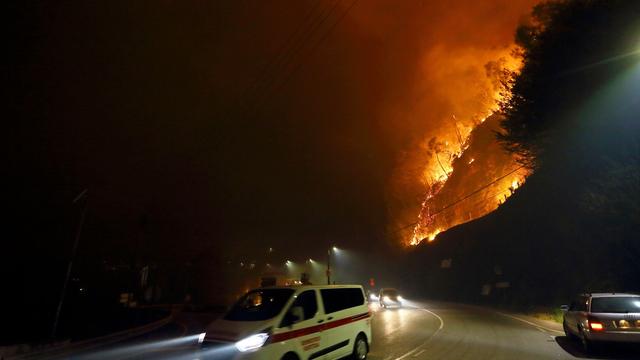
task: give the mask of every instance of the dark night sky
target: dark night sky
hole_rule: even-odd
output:
[[[164,248],[159,253],[184,253],[219,247],[234,250],[271,246],[281,249],[305,242],[313,253],[332,240],[352,246],[355,233],[363,240],[384,229],[385,211],[381,189],[390,160],[384,151],[373,116],[363,104],[371,101],[363,70],[344,61],[360,50],[333,37],[309,56],[299,55],[291,60],[299,69],[285,86],[275,89],[264,84],[274,77],[287,78],[291,68],[270,72],[262,82],[263,70],[311,7],[289,3],[224,5],[214,2],[149,6],[106,3],[100,5],[75,3],[39,5],[26,10],[18,31],[29,31],[19,62],[20,97],[16,163],[13,172],[22,186],[18,200],[21,207],[39,206],[38,216],[26,222],[34,226],[49,213],[68,214],[74,194],[88,187],[90,203],[84,241],[101,245],[89,247],[100,252],[114,244],[132,246],[140,232],[146,232],[146,245]],[[260,106],[249,93],[267,97]],[[309,53],[312,45],[304,41],[301,54]],[[258,83],[258,92],[248,89]],[[64,219],[73,222],[72,212]]]
[[[416,80],[424,71],[420,59],[425,49],[447,39],[466,45],[489,33],[482,47],[510,44],[513,28],[532,1],[508,8],[509,1],[469,6],[469,16],[477,19],[460,22],[459,14],[465,3],[447,7],[444,3],[404,2],[393,8],[386,2],[361,1],[339,22],[350,2],[342,2],[312,34],[307,33],[311,19],[319,19],[318,12],[328,10],[333,2],[297,1],[235,1],[69,2],[23,3],[11,11],[12,46],[9,97],[11,118],[7,173],[12,183],[9,196],[14,234],[28,248],[53,255],[63,253],[70,243],[78,211],[70,202],[84,187],[89,189],[89,208],[81,250],[86,254],[118,252],[142,245],[153,256],[189,257],[224,250],[239,254],[264,251],[268,246],[293,250],[302,256],[319,253],[331,242],[368,251],[391,240],[383,234],[390,222],[387,203],[388,185],[400,153],[424,134],[421,130],[437,128],[435,121],[389,115],[388,109],[400,107],[424,88]],[[481,18],[493,13],[508,19],[494,24]],[[421,108],[446,103],[442,98],[421,103]],[[430,26],[450,30],[427,32]]]

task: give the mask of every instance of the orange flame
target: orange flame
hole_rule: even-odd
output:
[[[492,143],[480,145],[471,150],[473,136],[475,131],[487,133],[492,125],[499,130],[499,121],[493,117],[501,102],[507,99],[510,94],[509,89],[504,87],[505,82],[501,82],[502,86],[497,87],[487,103],[488,111],[480,116],[475,116],[476,120],[460,121],[453,115],[454,131],[440,133],[441,142],[433,139],[425,142],[422,148],[432,154],[433,160],[426,164],[422,175],[427,191],[410,238],[407,245],[417,245],[424,241],[434,241],[437,235],[452,227],[481,217],[495,210],[520,188],[530,173],[527,169],[518,166],[514,156],[505,152],[492,137]],[[514,74],[520,69],[521,60],[513,56],[501,58],[500,69],[504,74]],[[466,180],[467,175],[474,177],[478,185]],[[506,174],[496,173],[496,169],[504,169]],[[490,125],[485,124],[488,118],[493,118]],[[485,159],[479,162],[476,155]]]

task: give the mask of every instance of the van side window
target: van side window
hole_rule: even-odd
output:
[[[308,290],[299,294],[288,310],[279,326],[282,327],[290,326],[296,323],[313,318],[316,314],[318,309],[315,290]]]
[[[310,290],[300,293],[292,305],[292,307],[299,306],[303,307],[304,313],[304,319],[300,320],[305,320],[313,318],[316,314],[318,309],[316,297],[315,290]]]
[[[364,304],[364,297],[360,288],[339,288],[337,289],[322,289],[320,290],[323,301],[326,315],[338,311],[350,308]]]

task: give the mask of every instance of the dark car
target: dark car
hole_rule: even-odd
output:
[[[393,288],[384,288],[380,290],[379,297],[379,302],[381,307],[386,308],[392,306],[401,307],[404,299],[400,296],[398,291]]]

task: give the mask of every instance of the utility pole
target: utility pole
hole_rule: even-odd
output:
[[[73,201],[73,205],[79,202],[84,196],[85,200],[82,206],[79,222],[77,228],[73,247],[71,257],[69,261],[65,278],[54,320],[51,336],[52,339],[55,339],[60,316],[64,301],[70,276],[72,271],[73,265],[80,239],[87,207],[87,189],[84,189]]]
[[[327,278],[327,284],[330,285],[331,285],[331,249],[330,247],[327,251],[327,268],[326,272]]]
[[[331,286],[331,257],[332,253],[337,253],[338,249],[337,247],[333,246],[331,246],[327,251],[327,271],[326,269],[327,277],[327,284]],[[335,279],[334,282],[335,284]]]

